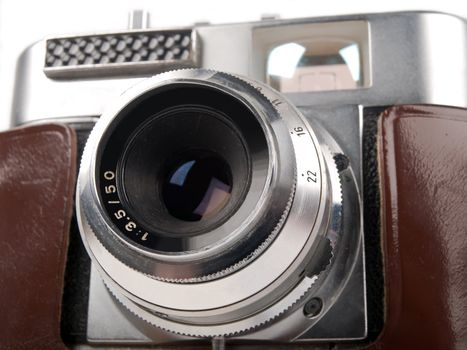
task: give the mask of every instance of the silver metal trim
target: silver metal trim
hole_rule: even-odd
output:
[[[369,26],[369,52],[371,76],[371,87],[357,90],[327,91],[291,94],[287,95],[294,105],[301,107],[324,105],[334,106],[349,105],[380,106],[398,104],[436,104],[467,107],[467,81],[463,73],[467,68],[467,46],[463,45],[467,35],[467,21],[453,15],[429,12],[392,13],[356,15],[333,17],[292,19],[236,24],[198,26],[194,28],[199,39],[197,49],[199,67],[224,71],[260,79],[263,73],[254,65],[255,49],[251,34],[257,28],[274,25],[281,26],[313,23],[366,20]],[[12,125],[20,125],[37,119],[83,115],[101,115],[106,105],[127,88],[143,78],[154,74],[150,72],[141,75],[96,77],[96,79],[71,79],[67,81],[48,78],[43,71],[45,48],[44,42],[40,41],[27,48],[19,58],[12,112]],[[441,32],[436,30],[441,27],[445,29]],[[180,28],[160,28],[164,30]]]
[[[52,123],[69,124],[93,123],[96,123],[99,119],[99,117],[66,117],[64,118],[47,118],[34,120],[27,123],[25,124],[30,125],[35,125]]]

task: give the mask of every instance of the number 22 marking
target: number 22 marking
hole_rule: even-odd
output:
[[[315,172],[313,172],[309,170],[306,172],[307,176],[307,182],[310,182],[317,183],[317,173]]]

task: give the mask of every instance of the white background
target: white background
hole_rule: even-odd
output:
[[[458,15],[467,18],[467,0],[397,0],[377,1],[349,0],[345,1],[325,0],[285,0],[281,1],[273,0],[166,0],[135,0],[131,1],[105,0],[36,0],[0,0],[0,130],[8,128],[10,123],[11,105],[17,58],[28,45],[46,36],[98,31],[118,30],[127,29],[128,13],[133,9],[146,9],[150,14],[150,27],[185,26],[198,22],[224,23],[259,20],[262,15],[278,15],[282,18],[312,17],[345,14],[366,13],[408,10],[434,10]]]

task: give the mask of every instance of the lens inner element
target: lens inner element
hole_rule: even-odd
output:
[[[226,114],[219,110],[197,105],[181,105],[167,108],[156,114],[145,123],[141,124],[129,139],[120,161],[120,172],[119,190],[123,195],[123,201],[127,209],[146,231],[176,237],[197,235],[219,226],[235,213],[245,197],[250,181],[250,159],[246,144],[239,129]]]
[[[169,213],[176,218],[186,221],[198,221],[207,219],[218,213],[227,203],[231,197],[232,187],[232,177],[230,167],[224,159],[212,152],[206,151],[199,150],[183,153],[174,160],[168,164],[162,191],[162,195],[164,203]]]

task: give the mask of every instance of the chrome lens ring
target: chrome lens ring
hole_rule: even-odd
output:
[[[325,163],[315,135],[301,114],[286,100],[271,88],[248,79],[235,77],[227,74],[203,70],[183,70],[166,73],[144,81],[125,93],[117,104],[105,114],[93,130],[84,153],[80,172],[77,195],[78,216],[83,240],[88,251],[103,277],[114,293],[134,303],[177,322],[196,324],[215,324],[219,322],[230,322],[248,317],[282,299],[286,303],[294,303],[286,296],[299,294],[295,288],[314,282],[303,277],[304,270],[312,259],[320,253],[317,248],[325,237],[329,219],[330,194]],[[191,283],[173,283],[153,277],[154,266],[162,261],[171,262],[181,258],[170,256],[159,257],[145,252],[139,252],[118,238],[114,228],[108,221],[98,198],[94,176],[96,165],[96,150],[106,129],[125,104],[159,84],[173,84],[179,82],[193,82],[205,84],[228,90],[234,85],[236,95],[256,110],[263,120],[270,148],[271,170],[268,183],[274,184],[273,193],[266,193],[264,205],[270,202],[278,220],[272,232],[273,236],[255,256],[237,269],[203,282],[196,280]],[[130,252],[134,256],[143,257],[149,261],[148,265],[131,266],[129,261],[123,257]],[[197,252],[181,257],[185,261],[201,256],[204,252]],[[271,195],[279,193],[281,201],[271,201]],[[252,214],[256,215],[264,208],[261,203]]]
[[[193,70],[173,72],[155,77],[139,84],[125,93],[114,107],[103,115],[91,134],[83,158],[80,181],[89,184],[88,191],[84,191],[81,199],[85,205],[96,205],[89,212],[90,224],[95,226],[94,231],[104,246],[128,266],[159,279],[180,282],[186,282],[210,279],[231,272],[256,256],[255,249],[247,250],[240,244],[263,237],[249,237],[258,231],[264,237],[257,245],[264,248],[284,218],[293,194],[294,171],[292,146],[281,143],[281,149],[277,147],[278,142],[277,137],[283,138],[287,131],[278,123],[272,123],[273,118],[279,120],[276,112],[265,97],[252,87],[232,76],[211,73],[210,79],[190,78]],[[106,140],[106,134],[113,132],[120,116],[128,105],[145,94],[169,86],[176,86],[189,84],[214,88],[229,93],[256,112],[267,139],[269,162],[258,169],[257,174],[252,179],[249,191],[243,203],[234,215],[224,224],[212,232],[208,232],[205,236],[213,236],[219,231],[228,231],[223,239],[210,246],[205,246],[197,250],[187,251],[180,254],[160,254],[156,252],[144,250],[122,238],[118,231],[109,218],[113,215],[125,219],[125,215],[120,215],[121,209],[115,209],[113,213],[106,213],[98,192],[97,177],[100,153]],[[179,268],[182,263],[191,264],[187,270]],[[110,179],[116,177],[109,168]],[[248,252],[243,256],[239,255],[239,250]],[[196,236],[197,241],[202,241],[204,237]],[[127,220],[132,223],[132,217],[126,216]],[[105,181],[106,172],[100,174]],[[232,252],[231,256],[226,256],[224,252]],[[212,257],[218,256],[216,262]]]

